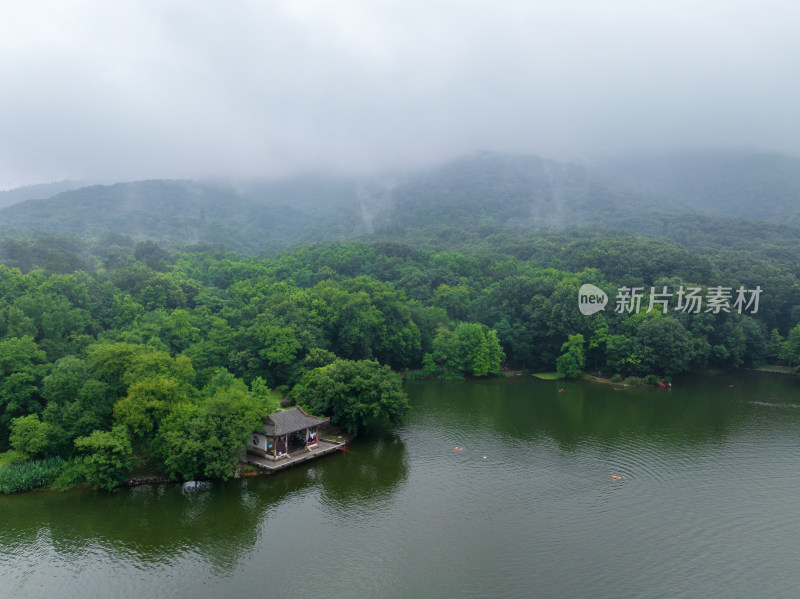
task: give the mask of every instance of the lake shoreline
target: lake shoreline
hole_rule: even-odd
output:
[[[777,367],[769,368],[758,367],[745,370],[748,372],[759,374],[774,374],[788,376],[797,376],[799,373],[793,370],[789,367]]]

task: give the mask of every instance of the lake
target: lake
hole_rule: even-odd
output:
[[[672,388],[626,388],[591,382],[540,381],[527,376],[468,383],[406,382],[412,407],[404,427],[390,434],[359,438],[345,451],[278,474],[189,487],[178,485],[141,486],[108,493],[87,491],[46,492],[0,497],[0,597],[353,597],[800,597],[800,382],[794,377],[728,374],[677,380]]]

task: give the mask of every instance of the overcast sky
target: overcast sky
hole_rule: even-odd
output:
[[[27,0],[2,2],[0,12],[0,189],[68,178],[110,181],[160,177],[267,176],[318,168],[360,172],[422,165],[478,150],[512,151],[580,161],[632,152],[696,148],[743,148],[800,154],[800,3],[793,0],[653,0],[601,0],[493,1],[269,0],[184,1]]]

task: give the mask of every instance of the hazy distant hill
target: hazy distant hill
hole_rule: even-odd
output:
[[[772,245],[783,246],[800,243],[800,160],[779,156],[754,154],[749,162],[744,155],[684,155],[663,159],[640,159],[596,169],[523,155],[480,153],[420,172],[389,178],[365,180],[321,175],[288,178],[276,181],[199,182],[158,180],[87,187],[61,193],[49,199],[25,201],[0,210],[0,234],[39,231],[76,234],[97,239],[109,231],[170,245],[211,242],[241,253],[251,253],[288,244],[347,239],[372,233],[379,238],[416,242],[456,236],[503,228],[620,232],[670,238],[686,245],[711,245],[743,248]]]
[[[467,231],[483,225],[562,229],[594,223],[613,226],[636,210],[646,212],[656,204],[645,195],[607,182],[582,167],[533,157],[480,153],[419,173],[408,174],[396,181],[365,180],[320,176],[297,177],[278,181],[220,182],[206,183],[158,180],[89,187],[66,192],[45,200],[31,200],[0,210],[0,226],[7,230],[39,230],[97,237],[107,231],[177,244],[215,241],[238,251],[258,251],[272,242],[325,241],[378,232],[416,229],[439,223]]]
[[[393,191],[394,202],[382,233],[395,239],[423,236],[430,244],[451,245],[459,241],[453,238],[454,232],[484,231],[490,234],[493,227],[504,226],[514,229],[581,230],[583,234],[623,233],[672,239],[688,246],[725,247],[744,249],[800,244],[800,227],[748,219],[746,210],[739,216],[717,211],[696,200],[682,203],[666,199],[654,190],[633,187],[621,182],[623,177],[613,178],[609,172],[527,156],[513,156],[484,153],[463,158],[413,178]],[[785,199],[784,214],[798,204]]]
[[[716,216],[735,217],[800,226],[800,159],[778,154],[747,152],[685,152],[662,156],[641,156],[633,159],[617,161],[604,166],[603,170],[606,175],[630,187],[661,197],[664,208],[674,212],[682,211]]]
[[[31,199],[46,199],[63,192],[80,188],[86,186],[87,182],[66,180],[52,183],[31,185],[3,191],[0,191],[0,208]]]
[[[614,224],[634,210],[645,211],[658,206],[657,201],[644,193],[634,191],[608,181],[582,166],[558,162],[527,155],[506,155],[486,152],[460,159],[412,178],[394,190],[392,211],[388,221],[395,225],[416,227],[438,222],[469,228],[485,224],[540,228],[570,228],[591,223]]]
[[[137,239],[150,239],[171,244],[189,244],[201,242],[221,243],[224,247],[247,253],[260,250],[274,242],[291,242],[312,236],[316,230],[323,239],[352,236],[364,232],[357,227],[356,218],[340,208],[337,212],[318,204],[312,211],[281,197],[266,198],[254,191],[243,195],[233,190],[189,181],[152,180],[103,186],[93,186],[63,193],[47,200],[30,200],[0,210],[0,227],[7,231],[32,230],[77,234],[82,236],[97,237],[108,231],[129,235]]]

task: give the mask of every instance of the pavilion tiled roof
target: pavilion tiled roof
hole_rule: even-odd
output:
[[[272,436],[289,434],[295,432],[300,431],[329,422],[329,418],[320,418],[311,416],[307,414],[299,407],[295,407],[287,410],[269,414],[265,420],[265,430],[267,435]]]

